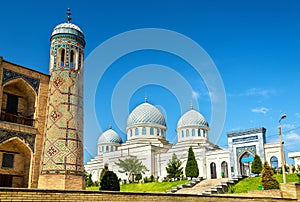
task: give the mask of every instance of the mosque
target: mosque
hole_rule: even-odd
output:
[[[147,101],[139,105],[129,114],[126,127],[127,139],[123,142],[119,135],[111,128],[104,132],[98,139],[98,154],[84,166],[83,161],[83,82],[85,38],[82,30],[76,25],[70,22],[70,10],[67,10],[67,21],[56,26],[53,30],[50,38],[49,65],[49,74],[45,74],[8,61],[0,57],[0,178],[0,187],[4,187],[79,190],[85,189],[84,170],[92,174],[93,180],[97,181],[105,163],[122,179],[127,179],[126,175],[119,172],[119,168],[115,163],[120,159],[135,158],[141,161],[148,169],[144,176],[152,175],[161,179],[166,176],[166,167],[174,152],[185,167],[188,149],[192,145],[199,168],[199,176],[209,179],[242,175],[250,175],[249,168],[255,154],[259,154],[263,160],[268,161],[275,167],[281,164],[279,152],[279,144],[266,144],[265,129],[259,128],[227,133],[229,149],[222,149],[209,141],[209,125],[204,116],[191,107],[178,121],[176,132],[177,131],[178,142],[172,145],[166,138],[167,127],[165,117],[157,107]]]
[[[259,155],[263,162],[268,161],[273,167],[277,168],[281,163],[279,148],[279,143],[272,143],[266,144],[266,128],[257,128],[227,133],[229,149],[223,149],[209,141],[209,124],[203,115],[192,107],[178,119],[176,131],[178,140],[175,144],[171,144],[166,138],[166,121],[164,115],[158,108],[151,104],[145,98],[145,102],[137,106],[128,116],[126,128],[127,136],[127,140],[123,143],[121,137],[111,128],[101,134],[98,140],[97,147],[97,155],[85,165],[85,170],[92,175],[92,181],[98,181],[102,170],[107,163],[109,169],[117,173],[118,177],[125,181],[128,177],[125,173],[119,172],[120,168],[117,165],[120,159],[133,158],[139,160],[149,170],[145,172],[144,176],[153,176],[161,180],[167,176],[166,168],[173,154],[176,154],[178,158],[182,163],[182,167],[185,168],[187,161],[189,147],[192,147],[195,155],[199,170],[199,176],[205,179],[226,178],[241,175],[251,176],[250,168],[255,154]]]

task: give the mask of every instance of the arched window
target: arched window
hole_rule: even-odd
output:
[[[130,129],[130,136],[132,136],[132,129]]]
[[[203,130],[203,137],[206,137],[206,132],[207,131]]]
[[[192,136],[195,136],[195,129],[192,129]]]
[[[70,67],[72,67],[70,68],[75,67],[75,51],[73,50],[71,50],[70,55]]]
[[[150,135],[154,135],[154,130],[151,126],[150,131]]]
[[[110,151],[109,150],[109,146],[106,146],[106,152]]]
[[[142,135],[146,135],[146,128],[144,126],[142,129]]]
[[[160,130],[159,132],[159,128],[156,129],[157,133],[157,136],[159,136]]]
[[[270,160],[271,167],[277,169],[278,167],[278,158],[274,156],[272,156]]]
[[[217,177],[216,169],[216,165],[213,161],[210,165],[211,177],[211,179],[216,179]]]
[[[186,129],[186,137],[189,137],[189,131],[190,130]]]
[[[221,164],[221,174],[222,178],[228,178],[228,165],[226,161],[223,161]]]
[[[139,131],[138,128],[135,128],[135,135],[138,136],[139,135]]]
[[[201,131],[202,130],[198,129],[198,136],[201,136]]]
[[[165,132],[162,128],[161,130],[161,133],[163,138],[165,138]]]
[[[101,151],[104,152],[104,147],[103,145]]]
[[[182,137],[183,139],[184,136],[184,131],[183,130],[181,131]]]
[[[65,49],[62,49],[60,55],[60,66],[63,67],[65,66]]]

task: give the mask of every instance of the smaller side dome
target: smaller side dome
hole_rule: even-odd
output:
[[[121,137],[118,135],[119,134],[112,129],[110,129],[106,131],[102,133],[103,134],[99,137],[98,142],[98,144],[108,144],[106,143],[112,144],[110,143],[117,144],[121,144],[122,142],[122,141]]]
[[[177,128],[188,127],[192,126],[199,127],[209,127],[209,125],[204,116],[197,111],[193,109],[191,109],[183,115],[182,116],[179,120],[177,126]]]

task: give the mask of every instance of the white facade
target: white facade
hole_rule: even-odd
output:
[[[239,175],[250,175],[250,166],[254,155],[258,154],[264,163],[265,159],[272,165],[271,159],[275,156],[277,164],[281,162],[279,150],[279,144],[265,144],[265,128],[259,128],[227,133],[228,139],[229,149],[223,149],[209,142],[209,126],[205,118],[197,111],[192,108],[184,114],[178,121],[176,130],[177,132],[178,142],[174,144],[170,144],[166,138],[166,132],[167,128],[164,116],[156,107],[146,102],[138,106],[131,112],[128,118],[126,127],[127,139],[123,144],[119,135],[111,129],[107,130],[99,137],[98,144],[98,155],[89,161],[85,166],[85,170],[92,175],[92,181],[98,181],[101,171],[107,162],[109,169],[116,173],[118,177],[124,180],[128,179],[128,175],[119,172],[120,168],[116,164],[120,159],[135,158],[142,162],[148,170],[142,177],[149,176],[159,177],[160,180],[167,176],[166,168],[174,153],[181,160],[183,169],[185,168],[187,161],[189,147],[193,148],[199,171],[199,177],[207,179],[238,176]]]
[[[288,153],[288,157],[293,159],[294,161],[294,163],[296,167],[299,166],[300,166],[300,151],[298,152],[290,152]]]
[[[120,159],[135,158],[142,162],[142,164],[146,166],[148,170],[143,176],[152,176],[159,177],[160,180],[167,176],[166,167],[174,152],[182,163],[182,167],[185,168],[187,160],[189,147],[192,146],[198,164],[199,172],[199,177],[208,178],[222,178],[222,171],[225,177],[230,176],[229,169],[230,156],[228,150],[224,150],[213,144],[208,141],[209,133],[208,135],[209,128],[208,124],[204,117],[197,111],[192,108],[179,119],[176,130],[178,138],[178,142],[172,146],[166,139],[166,131],[167,129],[164,116],[156,107],[150,104],[146,101],[134,109],[130,114],[127,121],[127,141],[122,144],[119,137],[116,132],[111,129],[107,130],[99,137],[98,144],[98,155],[89,161],[85,166],[85,170],[92,175],[92,181],[98,181],[100,176],[101,171],[107,162],[108,168],[116,173],[119,178],[124,179],[128,179],[128,175],[119,172],[120,168],[116,164]],[[209,169],[211,164],[215,164],[215,169],[213,172]],[[221,166],[223,162],[223,169]]]

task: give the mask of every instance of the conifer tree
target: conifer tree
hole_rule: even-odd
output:
[[[167,177],[170,179],[172,178],[179,179],[183,172],[183,168],[181,167],[182,163],[177,157],[175,153],[173,153],[172,158],[169,162],[166,168],[167,173]]]
[[[262,162],[259,156],[256,154],[254,157],[254,159],[251,166],[251,172],[257,175],[261,173],[262,169]]]
[[[108,170],[109,172],[108,165],[106,162],[104,165],[104,167],[101,172],[100,175],[99,181],[100,183],[104,175]]]
[[[261,182],[265,190],[275,189],[279,189],[279,184],[274,175],[273,169],[271,168],[267,162],[265,162],[264,165],[264,167],[261,173],[262,177]]]
[[[187,163],[185,169],[186,178],[187,177],[192,177],[190,178],[197,177],[198,177],[199,173],[198,165],[196,160],[195,157],[192,147],[190,146],[188,153],[188,158]]]

